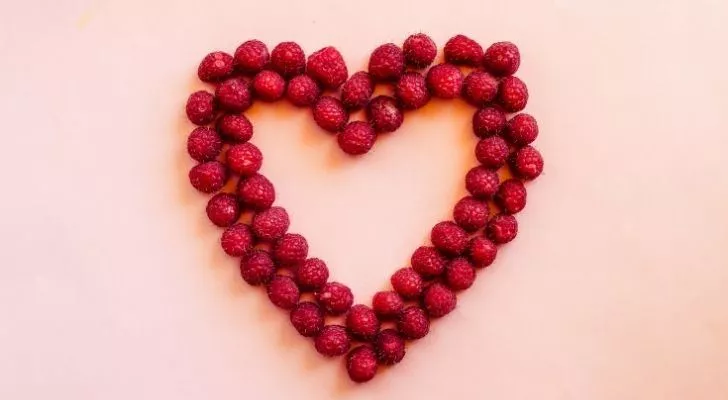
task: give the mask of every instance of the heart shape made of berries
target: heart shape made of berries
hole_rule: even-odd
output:
[[[461,34],[451,38],[444,46],[444,61],[431,67],[438,53],[434,40],[422,33],[409,36],[401,47],[390,42],[376,48],[370,56],[368,70],[350,74],[337,48],[328,46],[307,56],[295,42],[281,42],[269,52],[266,44],[252,39],[239,46],[233,55],[218,50],[204,57],[198,68],[198,78],[215,86],[214,92],[203,90],[192,93],[186,101],[186,116],[196,126],[187,139],[187,152],[198,163],[188,172],[192,187],[211,196],[205,210],[211,222],[224,229],[220,245],[228,255],[240,258],[241,277],[251,286],[265,286],[271,303],[289,312],[292,325],[304,337],[313,338],[315,349],[325,357],[345,356],[348,375],[355,382],[371,381],[380,365],[394,365],[404,358],[407,342],[422,338],[429,332],[431,319],[441,318],[457,307],[456,293],[472,286],[477,271],[494,263],[498,246],[511,242],[519,230],[515,215],[525,207],[527,196],[524,182],[538,177],[544,168],[540,152],[530,145],[538,136],[538,124],[532,116],[523,112],[529,97],[525,83],[514,75],[520,65],[520,52],[512,42],[498,42],[485,49],[474,40]],[[285,98],[297,107],[311,107],[314,120],[323,130],[334,133],[341,151],[359,157],[371,150],[378,136],[396,131],[402,124],[406,113],[423,107],[433,97],[448,99],[461,98],[477,108],[472,120],[473,133],[480,139],[474,153],[480,165],[467,171],[464,183],[469,194],[454,205],[452,220],[439,222],[431,229],[431,244],[418,247],[411,256],[411,266],[399,269],[390,278],[392,290],[375,293],[371,305],[355,304],[353,294],[345,284],[329,280],[329,271],[324,261],[309,257],[307,241],[302,235],[288,232],[289,216],[285,209],[275,205],[274,185],[259,172],[264,156],[252,142],[253,126],[244,113],[257,100],[272,102]],[[393,86],[394,96],[373,96],[376,84]],[[349,121],[350,111],[366,109],[366,121]],[[234,193],[220,192],[233,175],[239,179]],[[345,316],[344,325],[326,322],[327,317]],[[243,222],[240,216],[245,209],[254,213],[251,221]],[[313,292],[316,301],[301,301],[301,293]],[[396,329],[381,329],[381,321],[394,321]],[[499,170],[505,168],[507,178],[501,182]],[[466,76],[460,68],[471,69]]]

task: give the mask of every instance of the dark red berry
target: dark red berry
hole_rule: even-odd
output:
[[[264,70],[255,75],[252,82],[252,87],[256,97],[264,101],[271,102],[276,101],[282,98],[285,92],[286,87],[286,83],[283,77],[276,72],[268,70]]]
[[[266,210],[262,210],[255,214],[252,220],[251,227],[255,237],[263,241],[273,241],[282,237],[288,230],[290,223],[289,215],[284,208],[275,206]]]
[[[392,43],[387,43],[376,48],[373,52],[369,60],[368,71],[370,75],[374,80],[381,81],[390,81],[397,80],[404,71],[404,53],[400,47]]]
[[[353,303],[353,295],[351,291],[347,286],[337,282],[329,282],[316,294],[317,300],[327,314],[334,315],[340,315],[348,311]]]
[[[293,105],[301,107],[307,107],[312,105],[320,95],[321,91],[316,82],[312,78],[307,75],[300,75],[291,79],[288,83],[286,91],[286,97]]]
[[[275,272],[275,266],[269,254],[262,250],[257,250],[253,249],[246,254],[241,260],[240,266],[242,278],[249,284],[255,286],[263,284],[268,282],[272,279]]]
[[[271,302],[278,307],[287,310],[292,310],[296,305],[300,297],[299,289],[291,277],[284,275],[275,275],[268,284],[267,289],[268,296]]]
[[[396,317],[400,313],[404,306],[404,302],[400,295],[393,291],[380,291],[375,294],[373,298],[372,305],[374,311],[380,319],[387,319]]]
[[[228,178],[228,174],[224,165],[217,161],[208,161],[194,166],[189,172],[189,180],[194,188],[203,193],[213,193],[218,191],[223,188]]]
[[[375,313],[369,306],[358,304],[351,307],[345,319],[346,324],[348,331],[353,338],[363,341],[371,341],[379,331],[380,327],[380,322]]]
[[[240,223],[236,223],[225,230],[221,237],[221,245],[226,254],[235,257],[241,257],[251,250],[254,243],[252,233],[248,225]]]
[[[495,202],[501,209],[503,213],[510,214],[515,214],[521,211],[526,206],[527,196],[526,188],[520,179],[509,179],[501,183],[500,187],[494,198]]]
[[[230,78],[221,83],[216,89],[215,95],[216,97],[218,106],[223,110],[234,113],[238,113],[247,110],[252,104],[252,94],[251,94],[248,82],[240,78]]]
[[[409,306],[402,311],[397,320],[397,329],[404,338],[412,340],[420,339],[426,336],[429,331],[430,322],[428,317],[424,310],[416,306]]]
[[[397,84],[395,90],[395,95],[404,109],[417,109],[423,107],[430,100],[430,96],[425,79],[421,74],[414,72],[407,72],[402,75]]]
[[[348,70],[346,65],[342,56],[336,48],[329,46],[315,52],[309,56],[306,68],[306,73],[323,86],[324,88],[332,90],[336,89],[346,81],[348,76]]]
[[[209,54],[203,58],[198,68],[198,78],[204,82],[216,82],[224,79],[231,75],[233,71],[233,57],[225,52],[217,51]]]
[[[247,142],[245,143],[236,144],[229,147],[226,153],[226,162],[230,170],[244,177],[253,175],[258,172],[262,165],[262,153],[254,144]]]
[[[272,252],[275,261],[281,266],[297,265],[305,260],[308,254],[308,244],[305,238],[301,234],[285,233],[275,244]]]
[[[268,64],[270,58],[267,46],[262,42],[258,40],[250,40],[241,44],[236,50],[234,56],[234,65],[236,69],[244,73],[254,74],[264,69]]]
[[[463,198],[456,203],[453,212],[453,220],[461,227],[468,232],[474,232],[484,227],[487,223],[489,215],[489,207],[487,202],[479,200],[473,197],[469,196]]]
[[[484,268],[490,266],[494,261],[497,255],[497,246],[484,236],[477,236],[471,240],[467,253],[475,268]]]
[[[428,71],[426,79],[427,86],[432,96],[447,99],[457,98],[461,93],[463,82],[463,75],[459,68],[451,64],[439,64],[434,66]]]
[[[325,357],[331,357],[340,356],[346,353],[350,347],[350,341],[345,327],[338,325],[326,325],[316,337],[314,342],[316,350]]]
[[[349,115],[347,111],[339,100],[331,96],[326,95],[320,97],[314,105],[312,110],[314,119],[318,126],[327,131],[335,133],[341,131],[349,120]]]
[[[240,216],[240,208],[236,196],[229,193],[218,193],[210,198],[206,207],[206,213],[211,222],[217,226],[222,227],[226,227],[235,223]]]
[[[425,277],[434,277],[440,275],[444,270],[447,260],[435,247],[427,246],[421,246],[415,250],[411,258],[411,263],[412,269],[422,276]]]
[[[189,155],[195,160],[201,162],[213,160],[219,155],[222,149],[222,140],[215,130],[206,126],[204,127],[198,127],[193,130],[189,136],[187,142],[187,150]]]
[[[498,81],[491,75],[486,72],[478,71],[477,70],[470,73],[463,81],[462,94],[464,99],[471,104],[480,107],[484,106],[494,100],[498,92]]]
[[[483,60],[483,66],[491,73],[497,76],[513,75],[518,69],[520,65],[520,54],[516,45],[510,42],[498,42],[491,45],[485,52]]]
[[[390,282],[394,290],[404,299],[414,299],[420,296],[422,292],[424,284],[422,277],[415,271],[411,268],[401,268],[394,273],[391,277]]]
[[[188,118],[193,124],[200,125],[204,125],[208,124],[214,120],[217,106],[214,95],[204,90],[193,92],[188,98],[185,110]]]
[[[354,121],[347,124],[343,131],[337,135],[337,141],[340,148],[346,153],[352,155],[361,155],[370,151],[374,144],[376,139],[376,135],[373,128],[368,123],[361,121]]]
[[[468,241],[468,236],[466,231],[455,223],[451,221],[443,221],[434,226],[431,232],[431,240],[434,246],[439,250],[448,255],[458,255],[464,252],[467,247]]]
[[[509,148],[507,143],[501,136],[491,136],[479,141],[475,149],[475,155],[478,161],[485,167],[494,169],[498,169],[506,163],[509,153]]]
[[[402,124],[404,119],[404,115],[393,98],[385,95],[381,95],[372,99],[367,106],[367,117],[371,125],[374,129],[376,133],[387,133],[392,132],[399,128]]]
[[[500,134],[504,130],[506,123],[506,116],[500,109],[493,107],[487,107],[477,111],[473,117],[473,128],[475,135],[481,138],[484,138]]]
[[[476,277],[475,269],[468,259],[460,257],[451,261],[446,268],[445,275],[445,281],[449,288],[455,291],[459,291],[467,289],[471,287]]]
[[[296,305],[290,313],[290,321],[299,334],[305,337],[314,337],[320,333],[324,326],[324,314],[318,305],[312,302],[304,301]]]
[[[518,226],[516,218],[514,216],[505,214],[500,214],[493,217],[488,224],[485,231],[488,238],[495,244],[504,244],[510,242],[516,237],[518,230]]]
[[[352,75],[341,87],[341,101],[346,108],[352,110],[357,110],[363,108],[369,101],[372,95],[374,88],[374,86],[371,78],[367,72],[360,71]]]
[[[472,195],[477,198],[486,200],[492,197],[497,191],[500,181],[497,172],[483,166],[471,168],[466,175],[466,189]]]
[[[474,40],[464,35],[456,35],[447,41],[444,47],[444,55],[447,62],[458,65],[462,65],[477,66],[481,64],[484,52],[481,45]]]
[[[528,145],[521,148],[514,153],[511,162],[511,167],[516,175],[524,179],[531,180],[536,178],[543,172],[544,162],[540,152],[530,145]]]
[[[217,131],[227,140],[233,142],[238,142],[240,143],[249,141],[252,137],[253,133],[253,127],[249,120],[243,114],[225,114],[217,122]]]
[[[361,345],[348,352],[346,363],[347,372],[351,380],[356,383],[363,383],[369,381],[375,377],[378,367],[376,355],[374,351],[370,345]]]
[[[532,143],[537,137],[539,132],[537,123],[534,117],[525,113],[514,115],[507,123],[504,132],[504,137],[514,144],[520,146]]]
[[[457,304],[457,298],[453,291],[446,286],[438,282],[437,281],[424,290],[422,301],[423,306],[430,317],[435,318],[443,317],[455,309]]]
[[[437,47],[433,40],[428,35],[421,33],[410,35],[403,43],[403,50],[406,64],[414,68],[424,68],[430,65],[434,60],[437,54]]]
[[[396,330],[392,329],[384,329],[376,337],[374,341],[374,347],[379,363],[386,365],[393,365],[399,363],[404,357],[406,352],[404,340]]]
[[[264,176],[260,174],[256,174],[240,180],[238,184],[237,191],[238,196],[243,204],[255,210],[264,210],[271,207],[271,206],[275,200],[275,190],[271,182]]]
[[[317,291],[322,289],[326,283],[329,277],[329,271],[324,261],[317,258],[309,258],[302,263],[296,270],[295,277],[296,281],[301,289],[305,291]]]
[[[529,96],[528,90],[524,82],[515,76],[509,76],[502,79],[499,85],[498,98],[497,97],[498,102],[506,112],[518,112],[524,109],[526,106]]]
[[[275,47],[271,52],[270,57],[270,67],[284,77],[288,78],[305,73],[306,57],[301,47],[297,44],[293,42],[282,42]]]

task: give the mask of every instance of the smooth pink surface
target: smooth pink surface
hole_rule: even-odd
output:
[[[0,399],[34,399],[439,399],[720,400],[728,397],[728,203],[726,37],[727,4],[717,1],[636,2],[423,0],[415,3],[390,1],[67,1],[59,2],[4,2],[0,7],[0,114],[3,125],[0,177],[5,193],[0,203]],[[242,283],[234,262],[218,246],[220,231],[205,220],[205,197],[193,192],[185,176],[192,162],[183,150],[190,125],[183,117],[184,98],[196,87],[195,69],[202,56],[213,49],[232,51],[244,40],[257,37],[272,46],[283,40],[297,40],[308,53],[329,44],[340,48],[352,72],[364,67],[370,51],[383,42],[399,43],[416,30],[430,33],[441,48],[449,36],[463,32],[485,44],[510,39],[520,46],[524,59],[519,73],[533,93],[527,109],[541,124],[537,145],[546,158],[545,175],[529,186],[529,205],[520,215],[521,234],[459,299],[457,311],[434,325],[430,336],[410,347],[403,362],[364,386],[349,385],[340,362],[324,361],[262,294]],[[291,213],[292,231],[306,234],[313,254],[328,261],[334,278],[350,284],[360,302],[368,300],[426,239],[430,226],[449,215],[452,205],[463,193],[463,173],[475,164],[470,120],[474,110],[460,102],[436,102],[408,117],[402,129],[379,142],[369,156],[353,161],[339,153],[334,139],[314,126],[309,114],[285,105],[255,106],[250,112],[265,159],[263,170],[276,184],[280,201]]]

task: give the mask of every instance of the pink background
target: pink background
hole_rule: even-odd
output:
[[[718,0],[678,1],[379,1],[112,1],[4,1],[0,6],[0,114],[2,121],[0,260],[0,399],[433,399],[716,400],[728,398],[728,171],[725,146],[728,131],[726,3]],[[192,163],[183,150],[190,125],[183,119],[183,101],[194,88],[196,64],[210,49],[232,50],[245,39],[258,38],[271,45],[287,39],[299,42],[308,53],[326,45],[338,46],[353,71],[363,67],[370,51],[382,42],[397,42],[419,29],[432,35],[440,47],[453,34],[464,33],[484,43],[510,39],[520,46],[524,58],[520,74],[533,93],[527,110],[540,120],[539,148],[547,160],[545,175],[529,186],[529,206],[520,216],[521,234],[459,299],[457,311],[433,325],[430,336],[410,347],[404,362],[361,387],[348,384],[340,361],[323,361],[262,294],[241,282],[234,261],[224,256],[217,243],[219,232],[205,220],[205,198],[192,191],[185,176]],[[267,155],[263,170],[276,184],[280,202],[292,213],[292,230],[307,235],[312,254],[328,261],[335,279],[348,283],[364,303],[426,238],[430,226],[449,215],[453,202],[464,194],[462,175],[474,162],[469,121],[473,110],[460,103],[433,102],[359,161],[342,157],[331,137],[317,129],[308,114],[285,105],[255,106],[249,114],[257,129],[254,141]]]

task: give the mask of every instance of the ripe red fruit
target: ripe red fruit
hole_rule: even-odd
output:
[[[217,107],[214,95],[213,94],[203,90],[199,90],[191,94],[188,98],[185,109],[188,118],[194,125],[204,125],[208,124],[214,120]]]
[[[315,340],[314,342],[317,352],[326,357],[331,357],[340,356],[346,353],[350,347],[350,340],[345,328],[340,325],[325,325]]]
[[[373,81],[367,72],[361,71],[352,75],[341,87],[341,100],[346,109],[355,110],[363,108],[369,101],[372,95],[374,88]]]
[[[217,226],[222,227],[226,227],[235,223],[238,219],[240,215],[240,208],[237,199],[234,194],[226,193],[218,193],[210,198],[206,207],[206,213],[211,222]]]
[[[348,70],[346,65],[342,56],[336,48],[329,46],[315,52],[309,56],[306,69],[306,73],[323,86],[324,88],[332,90],[336,89],[344,83],[348,76]]]
[[[305,70],[306,58],[302,49],[297,43],[291,42],[282,42],[275,47],[271,52],[270,57],[270,65],[273,71],[277,72],[285,78],[289,78],[298,75],[303,74]]]
[[[374,341],[374,348],[379,362],[385,365],[392,365],[400,362],[404,357],[406,352],[404,340],[396,330],[392,329],[385,329],[377,335]]]
[[[374,144],[376,139],[376,134],[373,128],[368,123],[361,121],[354,121],[347,124],[343,131],[337,135],[337,141],[340,148],[346,153],[352,155],[361,155],[370,151]]]
[[[225,140],[235,143],[236,142],[240,143],[249,141],[252,137],[253,133],[253,127],[249,120],[243,114],[226,114],[217,120],[217,130]]]
[[[318,305],[312,302],[304,301],[296,305],[290,313],[290,321],[299,334],[305,337],[314,337],[320,333],[324,326],[324,314]]]
[[[474,70],[463,80],[462,94],[464,99],[469,103],[477,107],[482,107],[494,100],[498,92],[498,81],[491,75],[486,72]]]
[[[299,234],[285,233],[275,244],[272,253],[274,259],[279,266],[285,266],[296,265],[304,261],[308,254],[309,247],[305,238]]]
[[[404,71],[404,53],[400,47],[392,43],[387,43],[376,48],[371,55],[368,66],[368,72],[373,79],[379,81],[390,81],[397,80]]]
[[[248,225],[240,223],[236,223],[225,230],[221,237],[221,245],[226,254],[235,257],[241,257],[251,250],[253,245],[253,235]]]
[[[424,68],[430,65],[434,60],[437,54],[437,47],[433,40],[428,35],[421,33],[410,35],[404,42],[403,49],[406,64],[411,67],[416,68]]]
[[[380,327],[380,322],[375,313],[369,306],[358,304],[351,307],[345,319],[345,321],[349,334],[354,338],[361,341],[371,341],[379,331]]]
[[[514,76],[509,76],[502,79],[499,85],[498,96],[497,98],[498,102],[506,112],[519,112],[525,108],[529,97],[528,89],[522,80]]]
[[[458,255],[464,252],[467,247],[468,241],[468,236],[466,231],[452,221],[445,221],[437,223],[432,229],[431,234],[431,240],[434,246],[439,250],[448,255]]]
[[[390,278],[390,282],[394,290],[404,299],[416,299],[422,292],[424,284],[422,277],[415,271],[411,268],[401,268],[394,273]]]
[[[447,260],[435,247],[427,246],[421,246],[415,250],[411,257],[411,263],[412,269],[422,276],[425,277],[434,277],[440,275],[444,270]]]
[[[250,285],[255,286],[269,282],[272,278],[275,272],[275,266],[269,254],[262,250],[253,249],[246,254],[241,260],[240,267],[242,279]]]
[[[372,307],[377,315],[381,319],[387,319],[396,317],[400,313],[404,306],[404,302],[400,295],[393,291],[380,291],[375,294],[372,301]]]
[[[329,277],[329,271],[324,261],[317,258],[309,258],[302,263],[296,270],[295,275],[295,279],[301,289],[305,291],[314,291],[321,290],[326,283]]]
[[[187,150],[189,155],[196,161],[203,162],[213,160],[219,155],[222,149],[222,140],[215,130],[205,126],[195,128],[190,134],[187,141]]]
[[[225,52],[217,51],[205,56],[199,65],[198,70],[198,78],[204,82],[216,82],[224,79],[231,75],[233,71],[233,57]]]
[[[426,336],[429,331],[430,322],[428,317],[424,310],[416,306],[409,306],[403,310],[398,319],[397,324],[397,329],[404,338],[412,340],[420,339]]]
[[[474,232],[482,228],[486,225],[489,215],[489,207],[487,202],[479,200],[473,197],[468,196],[463,198],[456,203],[453,212],[453,220],[461,227],[468,232]]]
[[[493,107],[488,107],[478,110],[473,117],[473,128],[475,135],[481,138],[484,138],[500,134],[504,130],[506,123],[506,116],[500,109]]]
[[[483,236],[477,236],[471,240],[469,247],[467,251],[469,257],[473,264],[477,268],[484,268],[491,265],[494,261],[497,255],[497,246],[490,240]]]
[[[446,99],[450,99],[458,97],[461,93],[463,82],[463,75],[459,68],[451,64],[438,64],[429,69],[426,78],[427,86],[433,96]]]
[[[476,273],[472,264],[466,258],[460,257],[451,261],[446,268],[445,275],[445,281],[450,289],[454,291],[459,291],[467,289],[472,286],[476,277]]]
[[[447,62],[458,65],[462,65],[477,66],[481,64],[483,57],[483,51],[482,46],[472,39],[463,35],[456,35],[447,41],[444,47],[444,55]]]
[[[341,102],[337,99],[331,96],[326,95],[320,97],[314,105],[312,111],[315,122],[323,129],[333,133],[341,131],[344,127],[349,119],[349,115]]]
[[[223,164],[217,161],[208,161],[194,166],[189,172],[188,176],[191,183],[194,188],[203,193],[213,193],[219,191],[225,184],[228,178],[227,170]]]
[[[465,177],[467,191],[477,198],[486,200],[492,197],[497,191],[500,181],[499,177],[496,171],[482,166],[478,166],[469,170]]]
[[[532,143],[537,137],[539,132],[538,125],[534,117],[533,118],[530,114],[523,113],[513,116],[507,123],[504,132],[504,137],[514,144],[520,146]]]
[[[367,117],[371,125],[376,133],[387,133],[392,132],[399,128],[402,125],[404,118],[402,111],[398,106],[395,100],[392,97],[381,95],[372,99],[367,106]]]
[[[430,317],[435,318],[439,318],[448,314],[456,308],[457,302],[457,298],[453,291],[446,286],[438,282],[431,285],[424,291],[422,301],[424,309],[425,309]]]
[[[273,71],[268,70],[264,70],[255,75],[252,82],[253,90],[258,98],[264,101],[271,102],[276,101],[283,97],[286,87],[286,83],[283,77],[279,74]]]
[[[292,310],[296,305],[300,297],[299,289],[291,277],[283,275],[275,275],[267,285],[267,291],[270,301],[277,307],[287,310]]]
[[[271,182],[264,176],[260,174],[256,174],[240,180],[237,187],[237,193],[240,200],[243,204],[255,210],[264,210],[271,207],[275,199],[275,190]]]
[[[347,356],[346,366],[348,375],[353,382],[358,383],[363,383],[372,380],[377,372],[378,366],[375,352],[370,345],[360,345],[349,352]]]
[[[506,163],[509,153],[509,148],[507,142],[499,136],[491,136],[479,141],[475,149],[475,154],[478,161],[485,167],[495,169],[499,168]]]
[[[230,170],[244,177],[251,176],[258,172],[262,165],[263,156],[258,147],[248,142],[245,143],[235,144],[229,147],[226,153],[226,162]]]
[[[323,287],[316,295],[317,300],[327,314],[336,316],[343,314],[350,309],[353,302],[353,295],[351,291],[347,286],[337,282],[329,282],[323,286]]]
[[[495,202],[501,209],[503,213],[510,214],[515,214],[521,211],[525,207],[527,199],[527,194],[526,189],[521,180],[517,179],[509,179],[501,183],[500,187],[494,198]]]
[[[544,165],[544,162],[540,152],[530,145],[528,145],[521,148],[515,152],[511,160],[511,167],[516,175],[524,179],[528,179],[529,180],[534,179],[542,173]]]
[[[288,83],[286,91],[286,98],[294,105],[300,107],[306,107],[312,105],[320,95],[321,91],[316,82],[312,78],[307,75],[300,75],[291,79]]]
[[[268,209],[260,211],[254,215],[251,225],[252,231],[257,239],[264,241],[273,241],[281,238],[289,228],[290,222],[289,216],[285,209],[281,207],[276,206]]]
[[[425,79],[421,74],[414,72],[407,72],[402,75],[397,84],[395,90],[395,95],[404,109],[417,109],[422,107],[430,100],[430,96]]]
[[[215,94],[219,108],[234,113],[238,113],[247,110],[252,104],[252,95],[250,91],[248,82],[240,78],[230,78],[221,83],[217,88]]]
[[[497,76],[513,75],[518,69],[520,65],[520,53],[516,45],[510,42],[498,42],[491,45],[485,52],[483,60],[483,66],[491,73]]]
[[[500,214],[493,217],[488,224],[485,231],[488,238],[495,244],[504,244],[510,242],[516,237],[518,230],[518,226],[516,218],[514,216],[505,214]]]
[[[258,40],[250,40],[241,44],[236,50],[234,56],[234,65],[236,69],[244,73],[254,74],[264,69],[268,64],[270,58],[267,46],[262,42]]]

